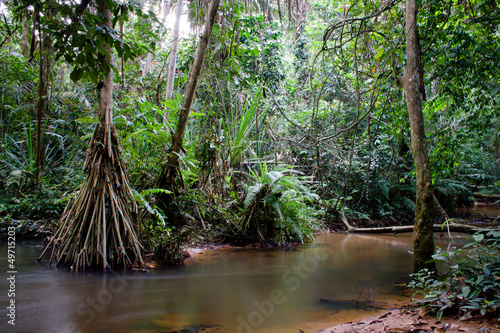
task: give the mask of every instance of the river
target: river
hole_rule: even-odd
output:
[[[16,247],[16,277],[15,286],[16,326],[9,325],[5,313],[0,323],[0,332],[107,332],[149,332],[256,332],[315,332],[335,324],[367,317],[408,301],[411,293],[399,283],[406,280],[411,270],[411,234],[388,235],[324,234],[318,236],[314,243],[301,245],[292,250],[256,249],[239,251],[235,249],[209,250],[197,258],[187,261],[186,267],[142,272],[124,272],[102,273],[91,272],[75,273],[65,269],[51,268],[43,262],[38,264],[33,261],[40,254],[41,246],[19,242]],[[7,295],[10,282],[3,278],[0,283],[2,307],[9,305]],[[0,246],[2,263],[7,262],[7,245],[3,242]],[[438,244],[446,246],[446,240],[437,240]],[[8,278],[5,265],[2,274]]]

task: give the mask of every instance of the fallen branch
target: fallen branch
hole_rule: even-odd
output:
[[[402,226],[390,226],[386,227],[366,228],[358,228],[350,225],[345,216],[341,213],[341,218],[344,224],[346,225],[348,233],[395,233],[413,232],[414,228],[414,225]],[[439,231],[460,232],[472,234],[478,232],[486,232],[494,229],[491,228],[485,228],[473,226],[455,222],[451,221],[446,224],[434,224],[434,231]]]
[[[489,194],[485,194],[474,192],[473,195],[474,197],[490,199],[500,200],[500,195]]]
[[[441,214],[446,220],[450,220],[449,216],[448,215],[439,202],[435,195],[433,193],[433,200],[437,208]]]

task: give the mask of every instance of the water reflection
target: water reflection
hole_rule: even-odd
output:
[[[457,208],[457,212],[461,218],[487,218],[496,219],[500,217],[500,205],[474,205],[476,206],[460,207]]]
[[[294,250],[231,250],[209,251],[183,268],[140,273],[73,273],[60,269],[51,269],[33,262],[41,249],[31,245],[17,246],[17,261],[18,277],[16,299],[17,310],[16,327],[11,327],[4,319],[0,324],[0,331],[23,332],[165,332],[181,330],[220,332],[296,332],[300,329],[306,332],[313,332],[331,325],[372,315],[377,311],[408,300],[409,293],[395,282],[405,280],[411,269],[411,235],[348,235],[331,234],[319,236],[314,243],[300,246]],[[3,243],[1,249],[2,262],[6,262],[6,247]],[[2,278],[0,288],[7,291],[7,282]]]

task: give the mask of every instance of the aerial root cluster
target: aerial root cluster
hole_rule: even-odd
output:
[[[88,175],[82,187],[71,200],[66,207],[60,220],[60,225],[39,259],[43,258],[46,251],[51,250],[49,263],[56,259],[57,264],[64,264],[75,270],[84,270],[88,268],[94,268],[106,270],[116,267],[125,267],[144,266],[142,248],[134,228],[134,222],[137,218],[137,207],[120,158],[118,136],[111,120],[111,110],[107,110],[103,125],[98,122],[93,135],[84,165],[84,170]]]

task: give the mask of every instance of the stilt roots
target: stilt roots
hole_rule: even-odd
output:
[[[90,268],[107,270],[113,268],[130,268],[136,266],[144,267],[142,248],[133,225],[137,216],[137,207],[120,159],[118,136],[114,127],[111,122],[111,110],[107,111],[103,126],[98,122],[92,138],[84,166],[84,170],[88,175],[81,189],[66,207],[60,220],[59,227],[48,245],[38,259],[42,259],[47,250],[51,249],[49,264],[55,259],[57,263],[69,266],[75,270],[84,270]]]

